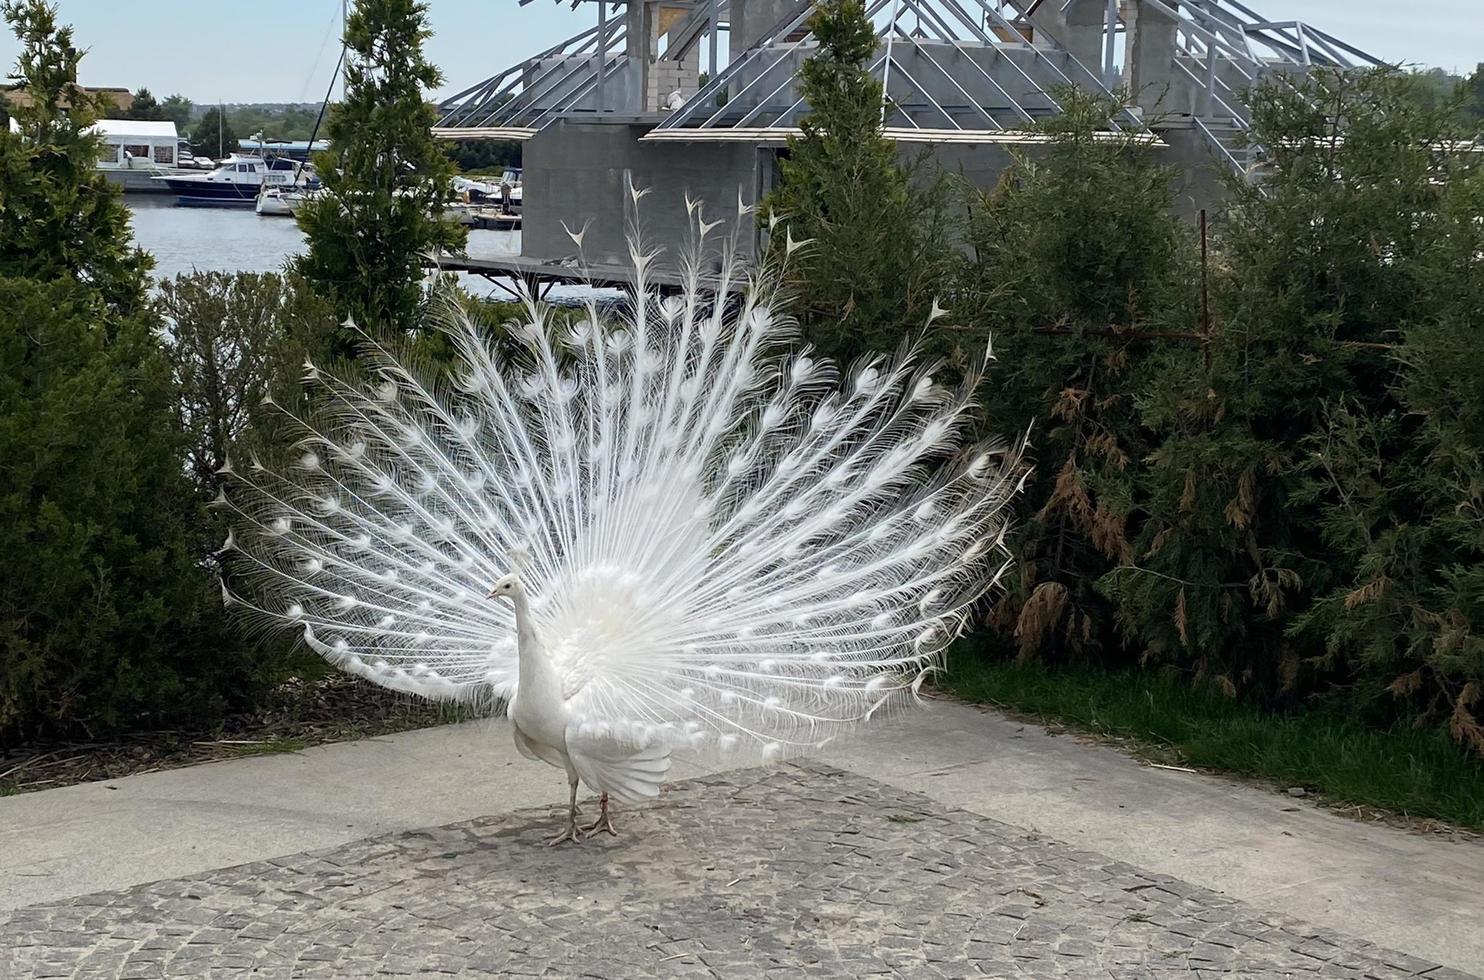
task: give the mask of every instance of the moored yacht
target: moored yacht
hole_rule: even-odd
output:
[[[253,207],[260,191],[264,186],[293,185],[304,165],[286,158],[267,158],[234,153],[208,173],[170,174],[154,178],[166,184],[182,206]]]

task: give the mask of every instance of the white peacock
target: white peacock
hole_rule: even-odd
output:
[[[695,238],[678,292],[662,296],[651,281],[656,255],[631,248],[633,286],[619,309],[589,303],[578,317],[529,298],[503,346],[461,314],[439,325],[458,353],[454,369],[437,378],[383,342],[365,340],[360,381],[310,365],[318,409],[309,417],[285,411],[300,437],[296,464],[238,466],[222,503],[234,512],[229,602],[270,623],[289,625],[335,666],[386,687],[423,696],[506,706],[519,752],[564,770],[570,789],[568,820],[553,844],[612,827],[608,798],[634,802],[658,795],[674,749],[704,747],[776,758],[816,747],[916,693],[978,601],[1007,569],[1007,506],[1024,481],[1020,442],[963,444],[976,423],[973,395],[985,364],[948,390],[910,348],[840,368],[797,345],[777,267],[758,269],[739,259],[734,241],[707,245],[712,228],[692,209]],[[601,795],[598,821],[579,831],[576,819],[579,782]]]

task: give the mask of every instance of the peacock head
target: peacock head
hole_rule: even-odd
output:
[[[523,587],[517,574],[511,573],[502,576],[496,581],[488,595],[488,598],[514,597],[523,594]]]

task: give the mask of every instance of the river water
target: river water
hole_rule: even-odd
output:
[[[192,208],[175,206],[172,196],[129,195],[125,200],[132,214],[132,225],[137,244],[156,258],[155,277],[168,278],[195,270],[231,272],[281,272],[287,259],[304,249],[304,237],[292,217],[263,217],[246,208]],[[469,256],[486,258],[520,253],[520,232],[470,229],[467,247]],[[481,296],[500,291],[483,278],[460,274],[460,285]]]

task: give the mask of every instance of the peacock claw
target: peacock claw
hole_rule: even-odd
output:
[[[593,823],[580,829],[584,834],[591,835],[597,832],[606,832],[614,836],[618,836],[616,830],[613,825],[611,818],[605,810]]]
[[[613,825],[609,811],[609,801],[607,792],[600,796],[598,817],[591,825],[582,828],[583,833],[590,835],[598,831],[604,831],[616,837],[617,832]]]
[[[547,847],[553,847],[570,840],[575,843],[580,843],[583,838],[582,832],[573,821],[563,832],[547,841]]]

